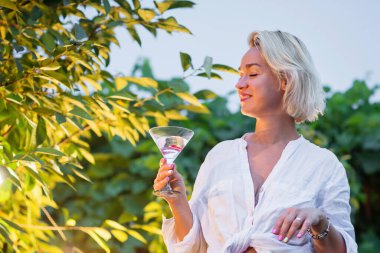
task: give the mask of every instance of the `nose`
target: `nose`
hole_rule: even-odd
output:
[[[240,77],[235,85],[236,90],[237,89],[241,89],[244,88],[248,85],[247,82],[246,78],[243,76],[241,77]]]

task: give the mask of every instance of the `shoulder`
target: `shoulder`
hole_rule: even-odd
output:
[[[346,175],[345,169],[340,161],[336,155],[330,150],[326,148],[323,148],[305,139],[305,140],[301,148],[301,152],[303,152],[308,158],[308,160],[319,165],[319,167],[322,173],[328,176],[333,176],[338,174],[342,175]]]
[[[238,139],[230,140],[223,141],[215,145],[208,153],[205,158],[204,162],[203,162],[199,172],[202,175],[208,175],[213,172],[215,172],[215,168],[222,168],[231,163],[231,160],[240,156],[239,155],[246,146],[246,142],[243,139],[239,138]]]
[[[219,160],[222,156],[224,158],[235,155],[246,145],[244,140],[240,138],[239,138],[231,140],[227,140],[220,142],[217,144],[211,149],[207,155],[206,159],[210,159],[219,158]]]

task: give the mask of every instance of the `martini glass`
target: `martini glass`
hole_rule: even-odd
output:
[[[161,152],[162,156],[167,160],[167,164],[172,164],[174,161],[184,148],[192,137],[194,133],[193,131],[185,128],[173,126],[164,126],[162,127],[154,127],[149,130],[149,132],[154,141]],[[160,190],[153,192],[156,196],[169,198],[177,196],[180,192],[172,190],[169,181],[164,188]]]

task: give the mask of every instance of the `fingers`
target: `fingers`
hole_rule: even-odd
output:
[[[309,227],[310,228],[312,224],[312,222],[308,219],[306,219],[303,223],[303,224],[300,230],[297,235],[297,238],[300,238],[305,235]]]
[[[282,241],[286,244],[302,226],[303,226],[305,218],[304,217],[299,211],[298,209],[292,208],[288,208],[281,214],[276,223],[272,231],[272,233],[278,235],[278,240]],[[297,237],[300,238],[301,236]]]
[[[161,159],[160,162],[160,167],[156,177],[154,181],[154,183],[153,187],[155,191],[160,190],[170,181],[170,179],[174,172],[175,164],[167,164],[165,159]]]
[[[281,228],[285,218],[287,214],[286,212],[283,212],[279,217],[276,222],[274,228],[272,229],[272,233],[278,235],[280,234]]]
[[[297,216],[292,222],[292,223],[287,233],[285,238],[284,239],[284,242],[286,242],[294,236],[294,235],[301,227],[304,222],[305,218],[300,216]],[[299,232],[297,235],[297,238],[301,238],[302,236],[299,235]],[[287,240],[285,240],[287,237],[289,239]]]
[[[288,232],[294,221],[296,217],[296,214],[294,210],[290,208],[288,209],[287,210],[287,214],[283,220],[278,238],[279,240],[283,240],[286,244],[288,242],[291,237],[288,237]]]
[[[157,181],[156,180],[153,186],[154,190],[157,191],[158,191],[164,188],[167,183],[168,181],[169,183],[169,177],[166,177],[161,180]]]

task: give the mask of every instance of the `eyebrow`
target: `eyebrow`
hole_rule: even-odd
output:
[[[256,66],[261,67],[261,65],[257,63],[249,63],[245,65],[245,68],[250,68],[252,66]],[[239,65],[238,69],[240,72],[241,69]]]

